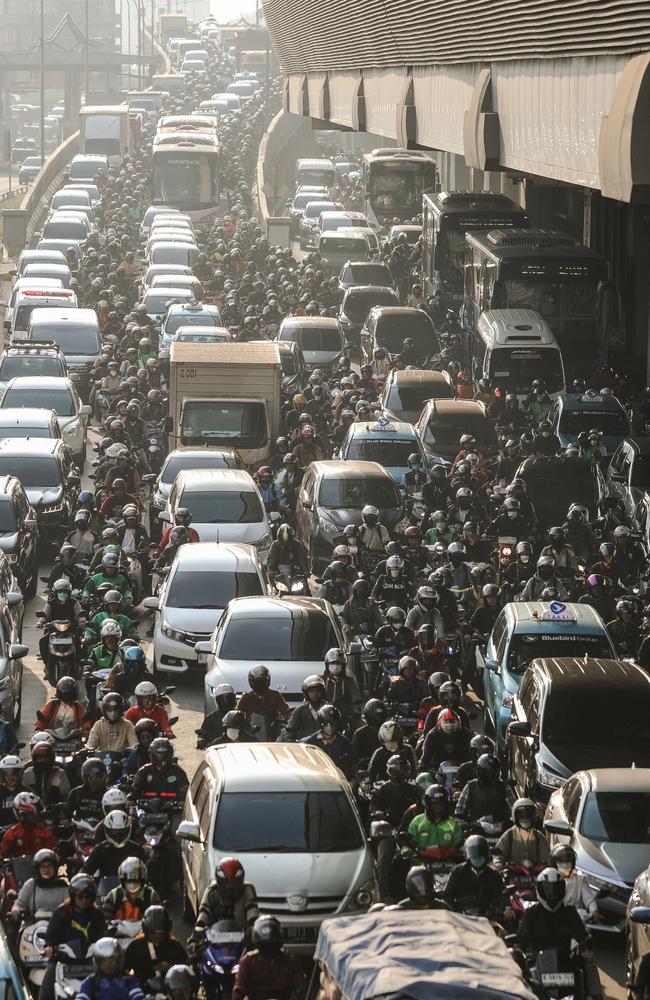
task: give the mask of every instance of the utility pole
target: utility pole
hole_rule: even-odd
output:
[[[259,0],[256,0],[255,20],[256,26],[259,26]]]
[[[45,72],[44,49],[44,0],[40,0],[40,138],[41,164],[45,163],[45,127],[44,123],[45,113]]]
[[[85,0],[85,81],[85,103],[89,105],[89,97],[88,97],[90,89],[89,82],[89,0]]]

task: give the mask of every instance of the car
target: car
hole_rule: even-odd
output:
[[[448,372],[416,369],[406,369],[404,370],[392,370],[387,376],[379,400],[384,415],[390,419],[415,423],[418,419],[427,400],[432,399],[455,399],[454,385]]]
[[[12,378],[38,376],[65,377],[69,374],[65,358],[59,346],[52,342],[42,343],[25,341],[19,344],[9,346],[0,355],[0,392]]]
[[[426,367],[439,355],[441,350],[437,335],[431,319],[423,310],[406,306],[376,306],[370,310],[360,332],[361,357],[362,363],[372,364],[375,350],[382,347],[390,361],[402,354],[405,339],[410,338],[413,342],[416,356],[413,362],[419,367]]]
[[[427,461],[422,444],[412,424],[380,417],[380,420],[356,421],[351,424],[340,447],[338,456],[342,461],[359,460],[376,462],[386,469],[399,486],[405,473],[409,471],[408,456],[414,453],[419,455],[422,465],[426,467]]]
[[[571,393],[560,394],[551,407],[548,417],[563,449],[570,444],[576,444],[580,433],[595,428],[602,432],[601,444],[605,449],[607,455],[612,455],[622,441],[631,434],[630,421],[624,407],[614,395],[604,396],[591,389],[582,395]]]
[[[66,185],[60,189],[59,193],[63,192],[76,191],[76,192],[83,191],[89,195],[91,207],[96,210],[101,212],[102,200],[99,190],[96,184],[90,181],[78,181]]]
[[[628,437],[621,442],[613,455],[604,475],[603,492],[620,499],[626,519],[632,520],[642,497],[650,493],[650,437],[642,437],[638,438]]]
[[[598,613],[589,604],[536,602],[508,602],[497,617],[483,654],[480,645],[476,651],[476,662],[483,689],[483,723],[485,732],[494,735],[498,753],[504,754],[507,726],[510,720],[513,700],[529,662],[541,656],[588,655],[592,657],[615,658],[615,650],[605,624]]]
[[[0,397],[0,409],[25,407],[32,408],[39,406],[55,412],[62,432],[63,443],[69,448],[74,462],[81,471],[85,462],[88,419],[92,411],[90,406],[82,403],[72,379],[68,377],[55,378],[43,376],[23,377],[12,378],[7,384]]]
[[[229,342],[233,340],[230,330],[225,327],[211,326],[189,326],[179,326],[173,336],[173,342],[198,343],[216,343]]]
[[[569,507],[574,503],[579,504],[585,508],[590,518],[595,516],[600,498],[600,483],[598,475],[592,463],[585,459],[562,456],[539,456],[526,458],[517,469],[516,476],[522,479],[526,485],[528,496],[533,499],[535,512],[541,528],[545,529],[565,522]],[[549,482],[553,484],[552,490],[548,488]]]
[[[66,254],[70,251],[74,254],[77,264],[80,263],[82,255],[82,246],[85,245],[85,235],[83,240],[74,239],[69,237],[67,238],[40,238],[35,249],[38,251],[59,251]]]
[[[48,219],[59,219],[63,216],[70,219],[76,216],[87,225],[89,234],[97,229],[97,224],[95,214],[93,208],[89,205],[68,205],[63,209],[51,210]]]
[[[593,768],[579,771],[551,794],[544,817],[544,828],[553,847],[560,844],[571,846],[576,854],[576,868],[598,895],[598,910],[607,929],[624,931],[627,902],[633,905],[631,897],[635,880],[650,865],[650,768]]]
[[[460,449],[460,437],[465,434],[470,434],[475,438],[478,448],[485,455],[488,467],[493,467],[496,463],[498,452],[498,442],[495,429],[482,401],[438,398],[427,401],[415,426],[421,439],[429,461],[445,465],[452,464]]]
[[[176,303],[168,308],[163,321],[159,346],[168,348],[178,327],[193,325],[223,327],[220,309],[215,305],[190,302]]]
[[[77,207],[87,207],[92,208],[91,198],[89,192],[79,188],[64,188],[54,193],[50,202],[50,210],[54,210]]]
[[[177,836],[181,839],[185,916],[192,921],[205,891],[213,881],[216,866],[224,857],[236,854],[246,871],[246,878],[255,886],[260,912],[276,916],[283,928],[284,948],[312,958],[322,920],[337,913],[355,916],[378,899],[373,857],[349,782],[322,749],[299,743],[249,743],[216,747],[207,751],[190,783]]]
[[[291,236],[298,236],[301,221],[305,207],[309,202],[328,199],[328,189],[324,186],[311,185],[299,188],[292,199],[288,199],[287,204],[289,217],[291,221]]]
[[[193,278],[193,273],[190,267],[170,264],[150,265],[144,273],[141,282],[141,287],[143,292],[147,290],[152,284],[154,277],[161,275],[184,275],[182,276]]]
[[[31,280],[36,287],[36,282],[42,283],[44,281],[57,281],[59,286],[70,290],[72,275],[70,268],[66,265],[46,263],[33,263],[26,266],[24,270],[24,278],[18,280]]]
[[[181,275],[177,273],[172,275],[161,274],[154,277],[149,286],[149,290],[172,288],[183,288],[190,291],[194,300],[201,301],[204,296],[204,290],[200,281],[194,275]]]
[[[35,140],[30,138],[17,138],[15,141],[11,150],[11,158],[12,164],[21,164],[27,157],[37,153],[37,145]]]
[[[407,238],[407,242],[411,245],[416,245],[423,233],[423,225],[401,224],[391,225],[388,235],[388,241],[397,241],[400,235],[405,234]]]
[[[23,341],[27,338],[32,316],[35,311],[49,309],[58,311],[63,306],[77,310],[78,304],[75,292],[71,289],[60,287],[39,288],[31,286],[22,288],[17,292],[11,308],[9,318],[4,320],[6,330],[9,322],[10,343],[14,344]]]
[[[161,205],[150,205],[145,212],[140,225],[140,237],[146,237],[151,227],[154,218],[159,217],[167,217],[186,218],[189,222],[189,217],[180,212],[180,210],[169,206]]]
[[[321,212],[318,225],[318,235],[329,234],[333,233],[342,228],[359,227],[369,228],[369,223],[365,214],[358,211],[337,210],[331,211]]]
[[[647,968],[648,956],[650,949],[650,865],[637,876],[630,893],[626,913],[625,927],[626,933],[626,959],[625,978],[626,982],[637,982],[642,962]]]
[[[266,595],[268,589],[256,548],[247,544],[201,541],[180,546],[158,596],[145,598],[144,606],[155,612],[153,640],[153,673],[182,673],[201,666],[195,647],[196,643],[209,640],[231,598]]]
[[[188,507],[192,516],[192,525],[202,541],[221,541],[244,542],[255,546],[264,564],[272,541],[271,524],[281,516],[276,511],[267,516],[258,487],[249,472],[241,469],[183,469],[177,475],[172,486],[165,511],[160,519],[170,524],[175,523],[175,512],[180,507]]]
[[[70,182],[83,181],[94,183],[96,177],[100,170],[107,172],[109,166],[108,159],[105,155],[95,154],[76,154],[71,161],[69,169],[69,178]]]
[[[52,342],[58,345],[65,357],[70,377],[82,399],[87,402],[90,391],[90,384],[94,377],[95,367],[101,351],[101,337],[97,313],[91,308],[35,308],[31,313],[27,335],[28,342],[35,342],[40,344]]]
[[[326,460],[311,463],[305,472],[299,491],[295,514],[296,533],[308,552],[312,574],[322,572],[332,560],[333,549],[344,542],[343,530],[347,524],[361,524],[363,506],[372,505],[378,508],[380,521],[391,532],[403,514],[402,503],[398,489],[389,473],[379,463],[364,461],[340,461]]]
[[[361,331],[372,307],[379,306],[399,305],[399,298],[395,289],[387,286],[353,286],[346,290],[339,309],[339,322],[348,343],[359,346]]]
[[[150,521],[153,535],[160,536],[160,522],[157,516],[165,509],[174,480],[179,472],[194,469],[211,469],[228,468],[243,469],[244,465],[238,451],[227,449],[188,449],[182,448],[171,451],[164,462],[153,487],[150,506]]]
[[[39,438],[62,439],[62,432],[55,412],[51,409],[22,407],[13,409],[14,408],[0,408],[0,438]]]
[[[153,243],[147,254],[147,265],[166,264],[171,264],[185,266],[193,265],[197,260],[199,253],[198,247],[192,242],[179,242],[166,241]]]
[[[35,263],[47,263],[58,264],[67,266],[65,253],[59,250],[46,250],[26,249],[21,252],[15,269],[9,272],[10,276],[21,277],[28,264]]]
[[[301,250],[315,249],[319,231],[319,220],[321,212],[330,211],[342,211],[344,206],[340,203],[327,198],[319,199],[314,198],[306,203],[299,222],[299,245]]]
[[[336,369],[343,357],[347,356],[346,346],[338,320],[330,317],[288,316],[283,319],[275,339],[279,342],[286,341],[297,343],[301,349],[305,362],[307,372],[319,369],[325,372],[330,372]]]
[[[352,260],[344,264],[339,274],[339,287],[343,292],[349,288],[361,286],[388,287],[396,288],[396,283],[387,265],[376,261],[356,261]]]
[[[23,160],[19,171],[18,180],[20,185],[26,185],[32,183],[41,170],[43,161],[40,156],[26,156]]]
[[[64,240],[68,239],[77,243],[80,247],[84,246],[90,232],[90,228],[86,220],[76,213],[60,211],[50,216],[45,222],[40,238],[45,241],[54,240]]]
[[[61,440],[42,438],[29,440],[14,438],[0,440],[0,476],[15,476],[23,487],[28,503],[36,513],[39,531],[47,541],[59,540],[70,523],[80,486],[80,478],[69,456],[68,450]]]
[[[4,330],[10,331],[12,327],[12,319],[14,310],[18,301],[25,302],[25,297],[24,293],[27,291],[46,291],[52,289],[62,289],[63,285],[60,279],[48,277],[35,277],[27,273],[25,276],[16,280],[12,288],[11,294],[5,306],[4,319]],[[40,267],[37,265],[32,265],[33,267]],[[29,266],[26,271],[30,270]]]
[[[33,597],[37,591],[39,560],[38,547],[39,537],[36,513],[30,503],[23,487],[15,476],[5,474],[0,477],[0,558],[0,594],[6,598],[9,593],[19,589],[27,596]],[[22,607],[18,624],[22,628]]]
[[[375,230],[371,228],[368,223],[364,226],[360,225],[347,227],[337,230],[337,235],[342,235],[346,234],[352,236],[360,236],[366,239],[368,244],[371,257],[379,257],[380,251],[379,239]]]
[[[194,298],[191,288],[183,287],[155,287],[151,285],[143,295],[141,301],[145,308],[150,319],[156,324],[162,324],[166,316],[168,305],[172,300],[188,303],[192,302]]]
[[[584,656],[580,657],[544,657],[531,662],[513,699],[512,718],[507,731],[506,756],[508,776],[518,794],[545,805],[554,789],[560,787],[572,774],[586,767],[650,767],[650,676],[639,666],[632,662]]]

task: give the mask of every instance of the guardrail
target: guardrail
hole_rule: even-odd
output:
[[[25,194],[29,189],[30,185],[18,185],[10,191],[8,190],[0,194],[0,204],[7,201],[12,200],[17,197]]]

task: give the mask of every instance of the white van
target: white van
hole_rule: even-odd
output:
[[[332,271],[336,272],[348,262],[352,260],[357,262],[370,260],[370,248],[366,236],[362,234],[351,234],[340,230],[319,234],[316,238],[316,248],[321,257],[326,259]]]
[[[566,383],[562,353],[551,329],[539,313],[529,309],[496,309],[484,312],[480,315],[472,346],[472,368],[475,384],[482,378],[488,379],[491,385],[522,398],[529,396],[531,383],[536,379],[544,382],[547,391],[553,399],[565,391]]]
[[[13,286],[10,297],[5,308],[4,325],[5,330],[11,330],[12,325],[11,321],[16,302],[22,292],[27,289],[31,289],[40,291],[52,289],[58,289],[63,288],[63,284],[61,280],[56,278],[38,278],[27,276],[17,279]]]
[[[322,919],[336,914],[362,912],[378,898],[373,859],[348,781],[325,753],[318,748],[299,743],[250,743],[224,745],[208,750],[193,777],[184,804],[184,818],[176,833],[181,840],[186,911],[196,913],[204,890],[214,877],[215,866],[226,856],[237,855],[257,891],[260,912],[276,916],[282,924],[287,948],[309,954],[313,951]]]
[[[69,308],[76,309],[78,304],[75,292],[71,289],[59,288],[46,289],[26,288],[17,295],[14,303],[11,317],[10,338],[12,343],[27,339],[27,335],[33,310],[44,308]]]

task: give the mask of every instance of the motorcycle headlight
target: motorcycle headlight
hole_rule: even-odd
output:
[[[341,531],[338,525],[333,522],[323,518],[320,522],[320,527],[322,531],[326,534],[340,534]]]
[[[178,641],[184,641],[184,633],[173,628],[164,622],[161,627],[161,631],[164,636],[173,640]]]
[[[539,763],[539,759],[536,762],[536,778],[539,783],[548,787],[559,788],[564,784],[565,779],[562,777],[551,771]]]

